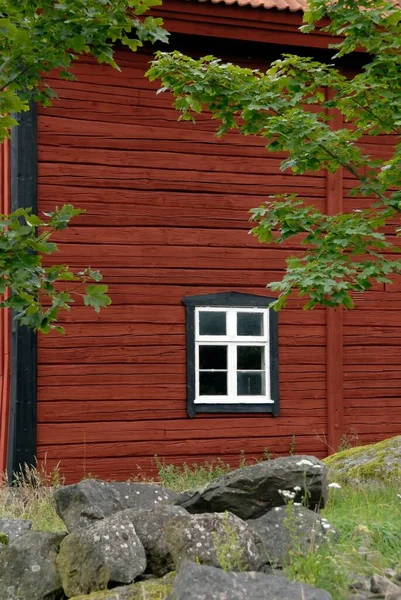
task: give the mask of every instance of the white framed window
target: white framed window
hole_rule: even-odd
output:
[[[232,292],[185,297],[183,301],[186,308],[187,353],[187,412],[191,418],[198,413],[215,412],[267,412],[277,416],[279,400],[278,379],[278,327],[277,314],[267,307],[273,299],[255,295]]]
[[[274,403],[270,396],[269,357],[269,332],[268,309],[255,308],[217,307],[195,307],[195,372],[196,376],[195,403]]]

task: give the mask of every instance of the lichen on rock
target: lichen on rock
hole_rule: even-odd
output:
[[[332,479],[335,478],[350,484],[361,483],[376,483],[393,481],[397,482],[401,480],[401,436],[397,436],[374,444],[356,447],[344,450],[328,457],[323,461],[330,470]]]

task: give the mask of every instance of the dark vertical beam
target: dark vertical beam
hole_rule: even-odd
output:
[[[31,465],[35,463],[36,445],[37,411],[37,341],[36,334],[24,326],[21,326],[12,318],[11,345],[11,383],[10,422],[7,465],[10,477],[25,464]],[[11,212],[20,208],[32,208],[33,213],[37,213],[37,116],[36,105],[32,104],[30,110],[17,116],[19,125],[13,129],[11,140]]]
[[[338,450],[344,430],[344,369],[343,310],[341,306],[339,308],[326,308],[326,355],[327,375],[326,380],[327,384],[327,449],[329,455]],[[343,171],[342,166],[334,173],[327,172],[326,187],[326,196],[327,200],[326,211],[329,216],[343,212]],[[343,125],[343,120],[340,112],[329,109],[329,115],[333,117],[331,122],[334,129],[340,129]],[[328,98],[331,98],[331,90],[328,90]]]

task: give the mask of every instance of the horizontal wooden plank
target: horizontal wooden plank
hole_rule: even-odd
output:
[[[279,174],[265,178],[255,175],[245,175],[199,172],[195,180],[190,172],[156,169],[143,169],[131,167],[122,168],[102,166],[52,163],[39,163],[38,185],[57,184],[64,186],[70,186],[85,185],[89,187],[99,186],[105,189],[109,188],[147,190],[180,191],[239,193],[261,196],[261,200],[271,194],[277,193],[277,186],[286,184],[291,175]],[[301,194],[303,184],[309,188],[313,183],[318,187],[322,195],[324,179],[305,177],[297,179],[297,186]],[[294,183],[292,178],[290,183]]]
[[[139,366],[140,372],[135,373],[135,364],[130,370],[130,365],[113,365],[113,373],[104,373],[98,372],[94,374],[95,367],[107,372],[107,365],[100,365],[86,364],[80,366],[74,365],[76,373],[72,374],[61,365],[41,365],[38,374],[38,386],[82,386],[96,384],[133,385],[144,384],[149,382],[160,383],[185,384],[185,365],[145,365]],[[325,373],[316,371],[307,371],[307,365],[297,366],[305,371],[301,373],[296,371],[294,366],[291,372],[284,372],[284,365],[280,370],[280,387],[288,383],[290,392],[293,385],[304,386],[304,390],[323,389],[319,386],[326,383]],[[128,367],[128,373],[124,367]]]
[[[245,431],[247,436],[254,438],[266,436],[270,429],[270,434],[279,436],[305,434],[305,432],[318,432],[325,427],[325,418],[320,417],[300,416],[295,420],[291,417],[282,417],[274,418],[269,415],[260,414],[257,418],[251,415],[246,415],[241,417],[228,420],[223,417],[215,416],[211,419],[155,420],[138,422],[134,421],[128,422],[122,421],[110,423],[99,422],[89,423],[55,423],[50,427],[42,424],[38,424],[38,445],[65,443],[100,442],[141,441],[150,440],[211,439],[220,437],[229,439],[243,436]]]
[[[159,363],[145,364],[78,364],[60,363],[39,365],[38,378],[39,385],[52,385],[58,383],[68,385],[79,385],[85,381],[89,383],[103,383],[112,382],[116,380],[121,382],[121,374],[127,382],[134,381],[137,377],[148,379],[148,375],[160,376],[166,374],[172,382],[182,381],[186,371],[186,364],[173,364],[162,362]],[[311,364],[303,365],[280,365],[280,377],[288,381],[309,381],[325,381],[325,364]],[[177,376],[177,381],[173,378]]]
[[[39,451],[39,458],[55,459],[62,460],[67,458],[80,459],[115,457],[119,460],[124,457],[133,459],[137,456],[154,456],[154,447],[153,442],[123,442],[117,445],[113,443],[87,443],[83,452],[82,444],[55,445],[47,446]],[[158,455],[161,459],[173,456],[183,456],[189,461],[196,460],[206,454],[217,457],[227,453],[227,445],[224,439],[198,440],[194,439],[189,444],[188,440],[174,441],[162,441],[158,443]],[[238,465],[242,454],[256,453],[262,455],[264,449],[263,440],[241,437],[230,441],[230,455],[237,455]],[[287,436],[279,440],[272,438],[267,438],[266,442],[270,445],[273,441],[275,451],[288,452],[292,441],[291,437]],[[310,436],[298,436],[295,441],[295,448],[298,453],[307,452],[311,446]],[[314,443],[315,449],[318,444]]]
[[[186,364],[186,346],[167,346],[163,347],[157,346],[120,346],[112,347],[105,347],[63,348],[56,352],[52,349],[39,348],[38,364],[57,364],[65,362],[73,363],[93,363],[97,364],[107,362],[115,364],[145,364],[158,363],[162,360],[172,364]],[[304,347],[283,347],[280,351],[280,364],[308,364],[312,362],[325,365],[325,347],[306,346]]]
[[[396,418],[390,423],[384,421],[380,422],[374,422],[371,420],[367,422],[360,422],[360,418],[357,413],[352,413],[352,417],[344,417],[344,424],[345,428],[353,428],[359,435],[368,434],[376,435],[383,438],[392,437],[400,434],[401,414]]]
[[[245,252],[231,253],[221,249],[221,260],[216,256],[220,251],[211,249],[204,252],[200,249],[197,258],[193,249],[188,246],[180,248],[180,256],[175,257],[177,250],[166,249],[164,258],[162,254],[162,247],[115,245],[101,244],[101,253],[97,244],[69,244],[61,243],[59,247],[59,252],[46,257],[44,265],[67,263],[77,270],[88,264],[102,269],[102,273],[110,283],[114,280],[121,282],[118,272],[105,270],[126,268],[126,283],[140,283],[151,284],[156,281],[160,284],[214,285],[212,286],[233,285],[253,287],[264,285],[273,278],[280,280],[284,272],[284,259],[272,257],[268,251],[263,254],[263,249],[254,249],[255,253],[254,257],[248,253],[248,259]],[[213,276],[207,275],[207,271],[213,271]],[[260,296],[267,292],[260,290]],[[238,260],[232,258],[237,253]]]
[[[67,322],[71,320],[76,324],[81,323],[112,323],[117,322],[131,324],[139,323],[150,324],[170,324],[185,323],[185,311],[184,306],[154,305],[155,306],[137,305],[132,305],[114,306],[113,304],[97,313],[90,310],[86,307],[77,306],[70,312],[64,312],[60,313],[60,322]],[[309,325],[321,325],[325,323],[326,315],[326,311],[322,309],[318,309],[311,311],[293,310],[288,307],[280,311],[279,318],[279,323],[282,325],[304,326]],[[160,301],[163,302],[162,296]]]
[[[119,376],[121,380],[119,385],[111,384],[71,385],[45,385],[38,388],[38,401],[77,400],[109,400],[117,405],[120,400],[143,401],[150,399],[169,399],[185,401],[187,393],[185,382],[178,384],[168,382],[164,383],[158,383],[151,381],[145,383],[127,384],[123,376]],[[317,382],[313,384],[302,382],[297,383],[293,382],[288,383],[284,381],[280,389],[280,397],[283,402],[289,397],[304,402],[306,406],[309,399],[324,399],[326,395],[326,387],[324,382]]]
[[[250,247],[262,249],[256,238],[243,231],[236,231],[220,229],[204,229],[161,227],[98,227],[94,226],[86,227],[79,227],[71,227],[59,233],[53,235],[51,239],[65,243],[84,244],[93,244],[93,240],[104,245],[122,245],[126,247],[139,245],[158,246],[185,246],[222,247],[227,248]]]
[[[39,365],[38,376],[45,378],[49,376],[69,377],[80,376],[85,377],[89,375],[103,378],[99,382],[107,380],[107,378],[113,375],[136,375],[173,374],[185,374],[186,369],[185,364],[181,364],[167,363],[163,361],[147,364],[119,364],[119,365],[107,363],[97,364],[73,364],[66,362],[61,362],[50,364],[41,364],[39,360]]]
[[[120,385],[97,384],[78,386],[71,386],[59,385],[53,386],[47,385],[38,388],[38,401],[77,399],[78,400],[108,400],[117,407],[119,400],[130,400],[134,401],[137,399],[144,401],[151,399],[158,399],[162,398],[167,400],[171,399],[184,401],[186,397],[186,387],[184,381],[180,384],[168,383],[157,383],[152,381],[142,384],[125,384],[124,380],[122,377]]]
[[[65,335],[54,333],[40,338],[39,342],[40,348],[69,348],[89,346],[95,347],[102,346],[114,346],[123,345],[127,346],[184,345],[186,341],[184,322],[174,325],[161,325],[138,324],[138,326],[130,324],[125,325],[119,323],[114,326],[105,323],[81,325],[70,323]],[[293,326],[284,325],[280,328],[279,337],[280,346],[293,346],[294,336],[298,337],[296,342],[301,346],[320,346],[325,344],[325,327],[313,325],[306,329],[301,327],[297,328]],[[108,290],[112,299],[116,303],[116,298],[112,290]],[[128,293],[125,301],[129,303]]]
[[[382,326],[400,327],[400,320],[396,310],[389,311],[375,306],[370,310],[363,310],[355,309],[352,311],[344,311],[344,324],[346,328],[348,325],[355,326],[370,326],[377,323]]]
[[[78,145],[73,147],[39,145],[38,161],[47,164],[56,163],[69,164],[113,166],[118,167],[124,173],[125,168],[163,169],[177,171],[177,167],[183,172],[190,171],[194,180],[198,177],[199,172],[241,174],[249,175],[254,174],[261,175],[265,178],[270,174],[275,174],[280,171],[281,159],[268,154],[260,156],[247,156],[245,151],[242,156],[228,155],[221,156],[217,151],[218,147],[221,153],[221,147],[217,145],[210,145],[207,153],[197,153],[196,147],[188,148],[185,153],[180,153],[178,148],[172,143],[167,152],[160,151],[157,140],[152,140],[153,146],[149,151],[136,146],[135,140],[131,140],[131,146],[124,149],[120,147],[116,149],[95,148],[87,141],[84,147]],[[316,172],[307,176],[321,177],[322,173]]]
[[[368,379],[364,378],[359,379],[345,380],[344,383],[344,390],[362,390],[366,392],[366,390],[372,391],[377,388],[390,390],[391,388],[400,389],[401,391],[401,373],[399,373],[397,378],[388,378],[382,375],[383,376],[375,378],[373,377]]]
[[[166,399],[149,400],[149,399],[111,401],[97,400],[82,400],[71,399],[64,401],[38,401],[38,423],[77,423],[107,421],[131,421],[138,420],[147,421],[157,419],[187,419],[186,402],[181,400]],[[294,403],[294,395],[281,402],[280,415],[285,418],[291,417],[295,419],[300,416],[317,416],[325,418],[325,403],[320,399],[307,398],[307,401],[298,401]],[[229,420],[238,416],[236,413],[226,414],[225,418]],[[206,414],[197,418],[207,418]]]
[[[353,364],[364,364],[368,365],[370,364],[374,365],[381,364],[387,365],[388,364],[399,364],[399,356],[401,349],[401,342],[399,347],[395,346],[388,347],[384,346],[361,346],[345,347],[344,352],[344,365]]]

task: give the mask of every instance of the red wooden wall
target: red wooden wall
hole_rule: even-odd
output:
[[[185,315],[181,300],[185,295],[234,290],[263,295],[265,284],[281,275],[285,259],[296,247],[272,248],[259,245],[250,234],[247,211],[272,193],[298,191],[329,212],[340,209],[342,178],[321,172],[297,178],[279,171],[280,157],[267,157],[261,142],[232,134],[217,142],[213,135],[216,125],[203,115],[196,124],[178,123],[168,95],[155,95],[156,86],[143,77],[150,56],[119,53],[120,73],[81,59],[76,68],[77,82],[50,81],[60,98],[50,109],[39,109],[39,209],[46,211],[67,201],[87,210],[86,214],[76,219],[72,228],[60,234],[60,253],[52,260],[77,268],[89,265],[102,270],[114,304],[98,315],[80,305],[65,317],[67,334],[39,337],[38,457],[52,466],[58,463],[71,481],[89,473],[102,477],[125,478],[140,471],[150,473],[155,454],[174,463],[193,462],[220,457],[237,465],[242,450],[249,456],[259,456],[265,448],[278,454],[287,453],[294,435],[296,450],[322,456],[327,453],[327,436],[338,441],[344,431],[355,427],[367,441],[395,433],[401,416],[401,402],[397,400],[400,383],[396,367],[398,338],[393,328],[394,320],[381,291],[369,293],[357,311],[344,314],[344,338],[341,311],[329,313],[324,309],[304,312],[296,301],[279,314],[279,332],[281,411],[277,419],[267,415],[203,415],[189,420],[186,415],[185,354]],[[383,397],[392,410],[391,426],[384,426]],[[374,393],[368,385],[368,376],[375,378]]]

